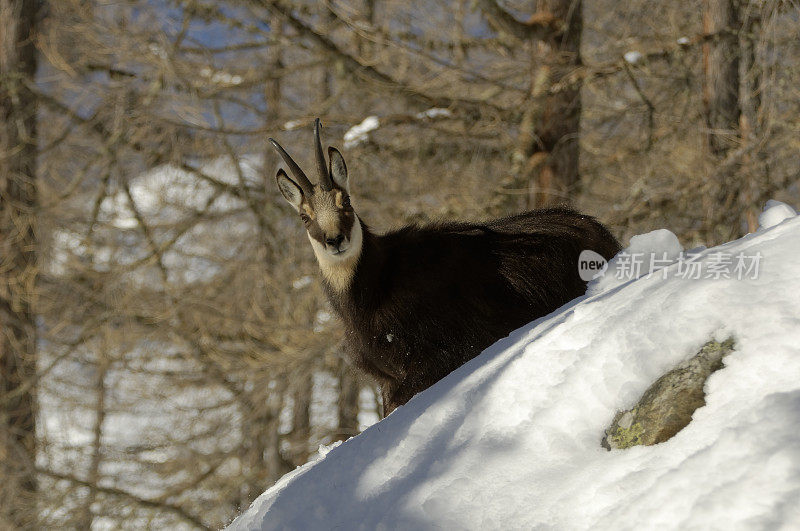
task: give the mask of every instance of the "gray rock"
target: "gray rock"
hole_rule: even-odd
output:
[[[606,431],[601,444],[606,449],[622,449],[638,445],[651,445],[666,441],[688,425],[695,410],[705,404],[704,385],[709,376],[722,367],[722,361],[725,356],[734,350],[734,338],[729,338],[721,343],[712,340],[706,343],[697,354],[661,377],[653,384],[647,390],[634,408],[617,413],[611,425]]]

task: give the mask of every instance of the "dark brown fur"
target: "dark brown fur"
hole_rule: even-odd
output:
[[[379,380],[381,387],[386,415],[512,331],[554,310],[585,292],[586,284],[578,275],[578,256],[583,249],[592,249],[608,259],[618,252],[619,244],[606,228],[594,219],[565,208],[549,208],[480,223],[441,223],[423,227],[409,226],[381,235],[372,234],[362,222],[364,239],[362,252],[350,287],[341,293],[327,286],[330,302],[346,327],[346,339],[354,365]]]

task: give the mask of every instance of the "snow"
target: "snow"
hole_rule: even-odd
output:
[[[331,320],[332,316],[328,311],[324,310],[320,310],[316,312],[314,328],[313,329],[316,334],[324,330],[326,324]]]
[[[678,239],[671,231],[664,229],[659,229],[649,233],[631,237],[629,246],[610,261],[604,275],[595,278],[587,287],[587,293],[591,295],[604,291],[633,279],[660,269],[680,259],[683,248]]]
[[[418,119],[430,119],[451,117],[452,113],[449,109],[443,108],[434,107],[418,113],[414,116]]]
[[[319,453],[314,461],[286,475],[231,524],[230,530],[277,529],[554,529],[662,528],[667,529],[800,528],[800,350],[800,276],[796,260],[800,252],[800,216],[771,223],[789,211],[765,215],[764,229],[722,246],[684,253],[673,234],[661,230],[632,239],[626,252],[667,256],[668,264],[630,280],[594,283],[589,294],[512,333],[360,435]],[[706,405],[695,412],[692,422],[669,441],[654,446],[606,451],[599,444],[616,411],[631,408],[657,378],[698,351],[706,341],[735,338],[735,350],[706,384]],[[759,267],[745,275],[713,275],[720,256],[760,257]],[[699,276],[685,275],[687,255],[702,268]],[[614,277],[620,262],[605,273]]]
[[[302,289],[308,286],[312,283],[312,278],[309,274],[299,278],[293,281],[292,284],[293,289],[298,290]]]
[[[777,225],[785,220],[797,215],[797,212],[790,206],[781,202],[773,200],[768,200],[764,210],[759,217],[759,230],[767,229]]]
[[[229,86],[242,84],[243,80],[242,76],[220,71],[215,71],[208,67],[203,67],[200,71],[200,75],[205,78],[210,80],[213,83],[221,85],[229,85]]]
[[[629,252],[656,253],[665,253],[670,257],[676,259],[683,248],[676,235],[666,229],[659,229],[646,234],[634,236],[630,239],[630,243],[628,249]]]
[[[377,116],[369,116],[362,121],[361,123],[350,128],[344,135],[344,149],[350,149],[368,141],[370,132],[376,129],[381,125]]]
[[[146,219],[162,222],[174,222],[181,219],[185,209],[203,210],[214,195],[214,187],[192,173],[172,164],[165,164],[137,177],[130,185],[130,191],[136,207]],[[260,156],[246,154],[233,163],[230,157],[222,156],[201,163],[198,169],[202,174],[225,184],[239,185],[238,174],[234,164],[238,164],[246,185],[253,187],[262,187],[261,174],[263,162]],[[133,216],[127,196],[121,191],[114,196],[108,196],[101,207],[101,214],[117,227],[137,226],[138,222]],[[210,205],[211,211],[216,213],[240,207],[244,202],[226,193]]]
[[[624,54],[624,60],[630,64],[635,64],[641,60],[643,56],[641,52],[637,51],[629,51]]]
[[[171,282],[189,282],[207,281],[220,270],[219,259],[236,255],[240,249],[230,241],[245,242],[252,239],[255,229],[252,220],[244,210],[246,202],[229,191],[217,190],[214,185],[191,172],[171,164],[164,164],[136,177],[129,182],[130,199],[124,189],[111,189],[101,202],[95,234],[105,230],[107,239],[94,241],[91,256],[84,242],[85,237],[66,227],[54,230],[52,246],[52,258],[46,266],[53,274],[64,274],[72,260],[90,260],[97,270],[109,270],[114,263],[128,265],[142,259],[149,252],[150,244],[141,239],[140,217],[149,226],[153,240],[159,244],[169,242],[175,235],[175,228],[184,223],[190,226],[162,255]],[[262,188],[263,157],[256,155],[244,155],[234,162],[227,156],[201,161],[197,170],[210,180],[239,187],[239,171],[246,185],[253,191]],[[216,215],[215,223],[205,222],[197,216],[198,211]],[[144,283],[149,282],[147,275],[134,270],[128,276]]]
[[[148,46],[150,52],[157,57],[164,60],[168,59],[168,54],[164,48],[156,44],[153,43]]]
[[[341,445],[343,441],[336,441],[328,445],[320,445],[317,452],[320,457],[324,457],[333,449]]]

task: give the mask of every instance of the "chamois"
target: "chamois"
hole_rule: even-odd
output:
[[[381,386],[385,416],[515,329],[552,311],[584,293],[587,285],[579,276],[578,259],[582,250],[593,250],[608,260],[619,251],[619,243],[599,221],[564,207],[533,210],[508,217],[475,223],[446,221],[423,226],[409,225],[382,235],[373,233],[355,212],[351,204],[347,169],[340,151],[329,146],[327,164],[320,139],[320,119],[315,120],[315,153],[319,184],[313,185],[298,165],[275,140],[270,138],[295,180],[279,168],[276,178],[281,193],[300,215],[320,267],[324,287],[331,305],[343,324],[351,363],[376,379]]]

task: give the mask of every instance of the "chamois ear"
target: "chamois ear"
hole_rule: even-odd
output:
[[[329,169],[332,179],[337,186],[344,190],[349,196],[349,190],[347,170],[344,159],[340,152],[335,148],[329,146],[328,152],[330,163]]]
[[[303,198],[303,192],[299,185],[289,178],[282,168],[277,171],[276,179],[279,189],[284,197],[295,209],[299,211]]]

